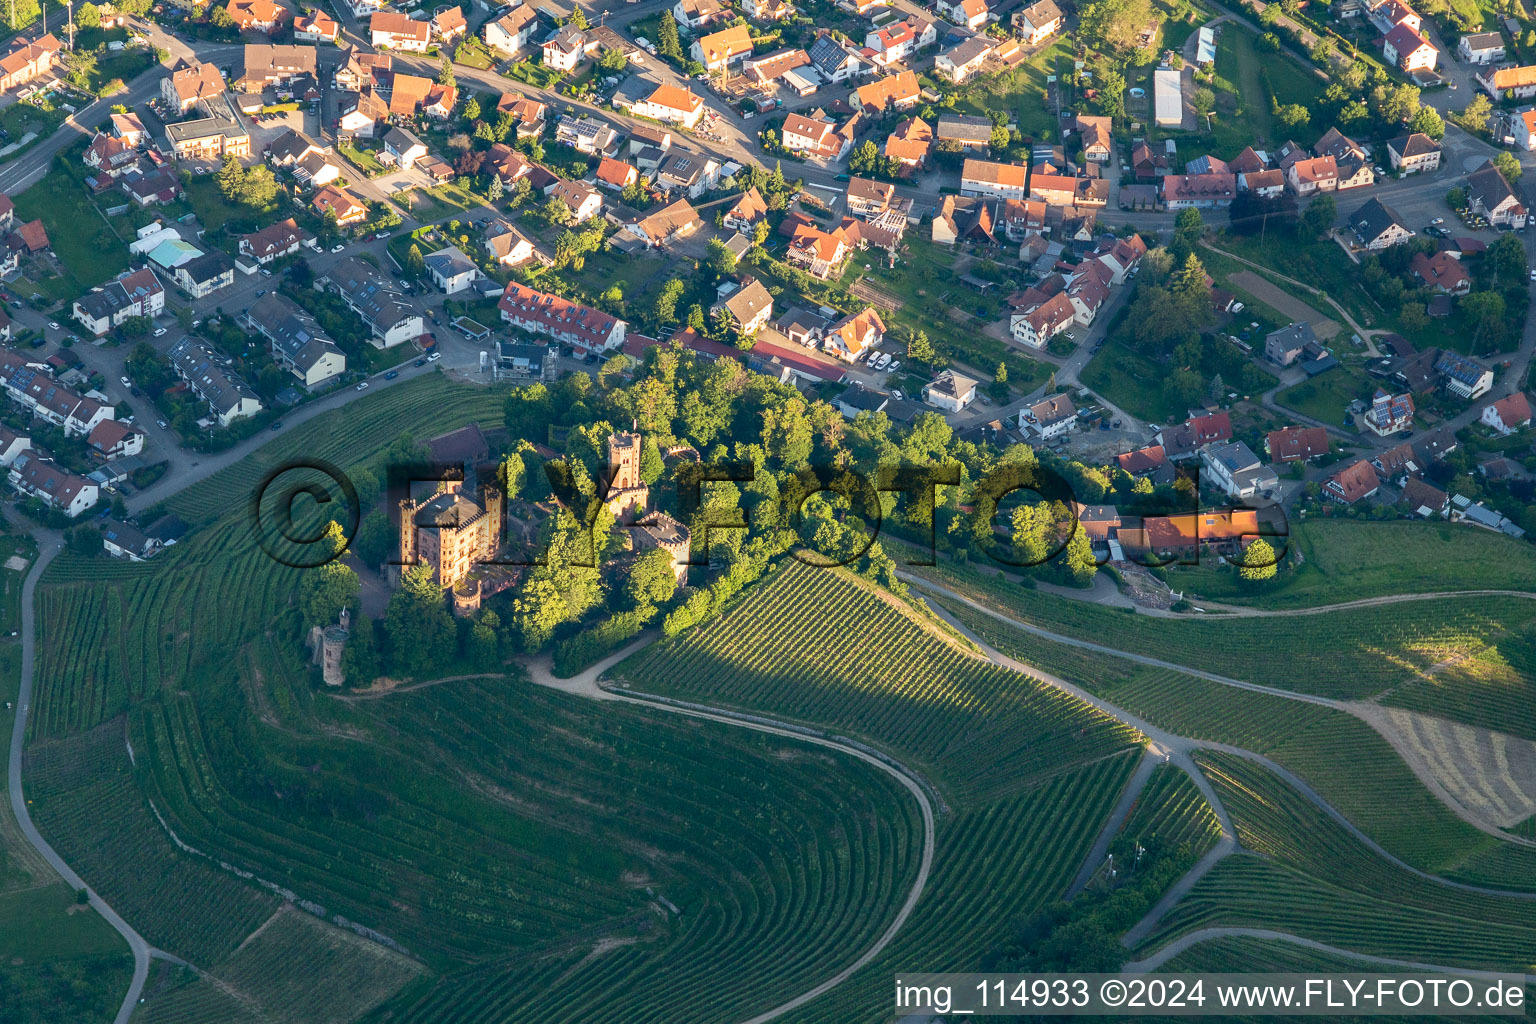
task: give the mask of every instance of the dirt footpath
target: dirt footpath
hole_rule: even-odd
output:
[[[1325,340],[1334,337],[1342,328],[1338,321],[1325,316],[1314,308],[1253,271],[1245,270],[1228,276],[1231,282],[1294,321],[1309,321],[1317,338]]]

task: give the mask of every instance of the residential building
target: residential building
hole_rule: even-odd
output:
[[[1048,441],[1073,429],[1077,421],[1077,412],[1070,398],[1065,394],[1052,396],[1022,410],[1019,415],[1019,429],[1042,441]]]
[[[848,183],[846,197],[848,212],[853,216],[863,219],[869,219],[891,208],[897,200],[894,185],[860,177],[852,177]]]
[[[752,19],[762,21],[782,21],[795,13],[795,8],[784,0],[742,0],[741,9],[746,16]]]
[[[553,33],[543,41],[541,48],[543,62],[545,66],[557,71],[568,72],[573,71],[582,60],[596,48],[596,43],[590,40],[586,34],[572,25],[567,24]]]
[[[282,44],[249,44],[244,47],[241,71],[233,84],[244,93],[257,93],[270,88],[275,90],[279,98],[287,98],[290,93],[289,86],[298,81],[312,84],[318,81],[318,52],[315,46]]]
[[[940,114],[937,120],[933,137],[938,144],[962,150],[985,151],[989,149],[994,125],[990,118],[970,115]]]
[[[1423,133],[1414,132],[1389,140],[1386,145],[1392,170],[1404,174],[1418,173],[1436,170],[1440,164],[1441,147]]]
[[[339,35],[340,27],[338,22],[323,10],[317,8],[311,11],[302,13],[295,18],[293,28],[294,40],[317,43],[324,42],[335,43]]]
[[[142,121],[137,115],[130,113],[114,113],[109,116],[112,135],[135,149],[143,145],[148,139],[148,133]]]
[[[1418,71],[1432,72],[1438,61],[1439,51],[1415,30],[1404,24],[1398,24],[1383,39],[1382,50],[1384,60],[1408,74]]]
[[[431,21],[431,31],[443,47],[452,47],[467,34],[468,25],[460,5],[437,10]]]
[[[1084,159],[1091,162],[1102,163],[1109,161],[1113,153],[1112,118],[1105,116],[1090,116],[1078,114],[1076,118],[1076,124]]]
[[[977,381],[949,369],[945,369],[923,387],[922,396],[924,402],[947,412],[959,412],[969,406],[976,396]]]
[[[868,388],[858,383],[852,383],[833,400],[833,404],[846,419],[855,420],[862,413],[874,414],[884,410],[892,399],[889,394]]]
[[[560,296],[539,291],[514,281],[509,283],[499,303],[503,320],[526,331],[550,338],[583,354],[616,350],[623,344],[627,323],[606,313],[573,302]]]
[[[1502,436],[1507,436],[1530,426],[1532,421],[1532,408],[1528,397],[1522,392],[1516,392],[1484,407],[1479,420]]]
[[[114,136],[97,131],[85,151],[82,160],[85,165],[109,177],[115,178],[139,162],[139,153],[135,147]]]
[[[935,73],[955,84],[962,84],[981,71],[993,50],[993,43],[985,36],[977,34],[940,53],[935,59],[934,68]]]
[[[333,185],[321,188],[310,201],[312,206],[321,217],[334,216],[337,227],[344,227],[365,221],[368,215],[366,207],[345,189]]]
[[[722,311],[740,334],[747,336],[755,335],[771,319],[773,307],[773,297],[760,281],[748,276],[737,282],[728,282],[729,288],[710,309],[711,316]]]
[[[543,133],[546,110],[546,103],[514,93],[503,93],[497,104],[497,114],[509,113],[513,118],[518,138],[526,136],[537,136]]]
[[[1012,28],[1028,46],[1037,46],[1058,33],[1063,25],[1063,14],[1053,0],[1039,0],[1012,15]]]
[[[882,113],[888,109],[906,110],[916,105],[920,95],[920,89],[915,72],[905,70],[869,83],[855,90],[854,100],[867,112]]]
[[[597,184],[613,191],[622,191],[638,182],[639,172],[635,166],[625,161],[605,156],[601,160],[598,168],[594,175],[594,179]]]
[[[752,46],[749,28],[744,25],[737,25],[701,37],[695,40],[690,49],[690,55],[709,71],[719,71],[751,54]]]
[[[1230,497],[1237,500],[1247,500],[1255,498],[1278,487],[1278,478],[1274,471],[1262,463],[1246,444],[1239,441],[1209,446],[1201,451],[1202,467],[1219,488]]]
[[[1435,364],[1435,370],[1443,376],[1446,389],[1454,395],[1467,400],[1477,399],[1491,390],[1494,377],[1493,371],[1468,357],[1448,350],[1442,352]]]
[[[482,276],[477,266],[456,246],[449,246],[424,256],[424,261],[428,274],[439,289],[446,294],[451,295],[467,290]]]
[[[665,207],[650,212],[624,224],[622,230],[643,242],[649,248],[660,248],[673,239],[690,236],[703,227],[703,221],[686,199],[679,198]]]
[[[99,337],[133,317],[153,317],[164,310],[165,292],[154,272],[146,268],[126,272],[115,279],[75,300],[71,313],[89,332]]]
[[[1330,445],[1327,429],[1320,427],[1290,426],[1270,432],[1266,435],[1266,450],[1272,461],[1279,464],[1299,461],[1303,462],[1328,453]]]
[[[383,138],[383,154],[384,162],[396,165],[402,169],[410,169],[428,153],[428,148],[415,134],[398,126],[392,126]]]
[[[962,195],[1021,200],[1032,194],[1032,190],[1028,187],[1029,169],[1024,165],[1000,163],[977,159],[965,159],[962,169],[960,187]],[[1071,183],[1075,194],[1075,179],[1068,179]]]
[[[1076,318],[1076,311],[1069,297],[1063,292],[1059,292],[1023,311],[1012,314],[1010,318],[1010,336],[1021,344],[1037,349],[1043,349],[1052,337],[1070,327]]]
[[[1161,178],[1164,206],[1171,211],[1188,208],[1205,209],[1230,206],[1237,193],[1237,176],[1230,173],[1214,173],[1198,175],[1169,175]]]
[[[203,298],[219,289],[233,284],[235,270],[233,262],[221,251],[214,249],[174,268],[173,281],[193,298]]]
[[[62,50],[62,44],[50,32],[34,41],[17,36],[11,39],[5,56],[0,58],[0,92],[10,91],[51,73]]]
[[[261,411],[262,406],[256,394],[228,368],[227,361],[215,356],[207,345],[188,335],[173,345],[168,354],[171,363],[178,375],[198,398],[208,404],[211,412],[221,427],[227,427],[237,419],[253,416]]]
[[[1477,82],[1495,102],[1508,98],[1513,99],[1523,99],[1536,95],[1536,65],[1526,65],[1522,66],[1506,65],[1498,68],[1490,68],[1477,72],[1475,76]]]
[[[166,148],[179,160],[199,160],[216,163],[226,156],[241,158],[250,156],[251,136],[237,105],[228,93],[222,93],[207,102],[199,100],[193,108],[202,116],[164,126]]]
[[[1419,478],[1410,477],[1404,482],[1399,502],[1413,514],[1426,518],[1438,516],[1443,517],[1449,514],[1450,500],[1448,494]]]
[[[37,498],[53,509],[75,519],[96,505],[99,499],[99,489],[96,483],[66,470],[52,462],[44,462],[33,455],[19,454],[11,465],[9,476],[11,484],[24,494]]]
[[[269,292],[256,300],[241,318],[243,324],[266,339],[274,363],[294,376],[307,389],[312,390],[337,380],[346,370],[345,355],[309,312],[286,296],[276,292]]]
[[[695,128],[704,114],[704,103],[700,97],[687,89],[668,84],[658,84],[647,97],[634,104],[631,111],[635,116],[646,117],[691,129]]]
[[[1472,280],[1460,261],[1447,252],[1441,251],[1427,257],[1424,253],[1415,253],[1409,265],[1410,273],[1426,287],[1444,294],[1462,296],[1470,293]]]
[[[1483,65],[1504,61],[1505,56],[1505,46],[1503,37],[1498,31],[1473,33],[1462,36],[1457,47],[1457,53],[1462,61],[1470,64]]]
[[[405,302],[394,281],[373,266],[354,256],[346,256],[316,281],[315,288],[335,292],[361,318],[371,335],[371,343],[378,348],[389,348],[408,341],[414,341],[425,333],[425,322],[421,314]]]
[[[1304,197],[1320,192],[1329,192],[1337,189],[1339,176],[1337,160],[1332,156],[1323,156],[1297,159],[1282,167],[1288,185],[1297,196]]]
[[[104,552],[114,557],[127,559],[134,562],[142,562],[152,557],[162,549],[163,545],[159,539],[150,537],[137,527],[111,518],[99,520],[98,527],[102,534]]]
[[[1324,482],[1322,490],[1325,497],[1343,504],[1350,505],[1370,497],[1376,493],[1379,488],[1379,481],[1375,471],[1368,461],[1362,459],[1337,471]]]
[[[1524,228],[1527,220],[1527,210],[1506,178],[1490,161],[1486,161],[1479,169],[1468,175],[1464,188],[1471,211],[1484,215],[1492,226],[1506,225],[1516,229]]]
[[[842,361],[851,363],[863,358],[881,344],[886,334],[886,327],[877,310],[872,307],[866,307],[857,314],[849,314],[827,325],[819,332],[823,349]]]
[[[533,4],[524,3],[514,7],[499,17],[486,21],[482,28],[482,37],[487,46],[496,51],[515,56],[528,47],[538,21],[538,16]]]
[[[828,118],[814,118],[792,112],[786,118],[781,130],[781,143],[788,150],[813,158],[829,161],[841,160],[852,147],[853,135],[851,128],[844,130]]]
[[[655,169],[653,184],[669,196],[680,192],[694,200],[719,185],[720,164],[711,157],[699,153],[674,149],[662,158]]]
[[[227,0],[226,11],[237,28],[243,31],[257,31],[269,34],[281,24],[286,23],[292,16],[292,11],[269,0]]]
[[[972,30],[982,29],[988,19],[988,5],[986,0],[939,0],[939,9],[950,22]]]
[[[427,21],[415,21],[402,13],[391,11],[379,11],[371,15],[369,26],[370,38],[372,46],[405,52],[425,52],[431,41],[431,26]]]
[[[1361,416],[1361,423],[1366,429],[1379,436],[1386,437],[1398,432],[1411,429],[1415,413],[1415,405],[1411,394],[1392,395],[1379,388],[1373,397],[1371,407]]]
[[[498,219],[487,226],[484,239],[484,245],[488,253],[496,262],[506,266],[517,266],[535,257],[536,249],[532,241],[518,228],[505,220]]]
[[[496,380],[511,380],[527,382],[538,381],[550,382],[558,378],[559,350],[557,346],[531,345],[499,340],[496,344],[496,359],[492,369]]]
[[[673,16],[677,23],[690,29],[696,31],[725,16],[727,12],[725,7],[717,0],[677,0],[672,9]]]
[[[889,65],[902,61],[918,47],[917,37],[912,20],[890,23],[882,27],[872,29],[865,35],[864,46],[874,54],[874,63],[881,65]]]
[[[825,81],[834,84],[848,80],[863,71],[866,61],[853,47],[845,45],[826,31],[821,31],[808,52],[812,66]]]
[[[723,226],[750,236],[754,233],[756,224],[767,218],[768,209],[766,203],[755,186],[743,193],[725,213],[722,220]]]
[[[1407,241],[1416,234],[1406,226],[1395,210],[1374,197],[1349,216],[1349,224],[1361,246],[1370,250],[1383,250]]]
[[[239,241],[239,252],[263,265],[298,252],[301,243],[311,236],[297,225],[292,217],[251,234],[241,237]]]

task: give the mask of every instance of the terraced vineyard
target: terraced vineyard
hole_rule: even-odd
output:
[[[24,767],[33,819],[61,856],[152,944],[197,963],[213,964],[235,949],[243,938],[277,909],[279,900],[179,851],[135,786],[120,719],[68,738],[29,746]]]
[[[996,798],[1038,778],[1095,759],[1137,739],[1136,734],[1088,706],[991,664],[849,575],[794,563],[757,589],[721,622],[648,648],[616,668],[613,674],[639,690],[734,706],[773,710],[776,714],[844,730],[913,760],[959,800]]]
[[[1121,838],[1145,846],[1154,843],[1167,850],[1176,850],[1187,844],[1194,858],[1198,858],[1215,845],[1221,834],[1219,821],[1192,780],[1184,771],[1172,766],[1158,766],[1120,830]]]
[[[948,599],[937,602],[984,640],[1009,656],[1058,674],[1130,712],[1179,735],[1226,744],[1264,754],[1294,772],[1382,846],[1416,867],[1464,881],[1503,888],[1536,889],[1536,850],[1504,842],[1462,821],[1422,784],[1385,739],[1370,726],[1346,712],[1270,694],[1237,688],[1170,670],[1145,667],[1125,659],[1048,640]]]
[[[1233,819],[1243,846],[1263,856],[1241,854],[1225,859],[1174,907],[1142,949],[1143,953],[1188,930],[1224,925],[1272,928],[1363,953],[1449,965],[1531,971],[1536,964],[1536,901],[1510,899],[1458,890],[1415,877],[1379,858],[1268,771],[1234,756],[1210,753],[1199,757]]]
[[[1439,666],[1431,675],[1408,682],[1388,692],[1382,702],[1479,726],[1506,732],[1528,739],[1536,739],[1536,631],[1536,623],[1528,623],[1513,631],[1508,639]]]

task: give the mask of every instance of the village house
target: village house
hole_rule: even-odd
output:
[[[1418,71],[1432,72],[1438,62],[1439,51],[1414,29],[1405,24],[1398,24],[1383,39],[1382,47],[1383,59],[1408,74]]]
[[[1300,461],[1304,462],[1328,453],[1330,444],[1327,430],[1322,427],[1290,426],[1271,432],[1266,435],[1266,452],[1274,463],[1281,464]]]
[[[562,115],[556,125],[556,141],[570,146],[587,155],[611,154],[618,140],[618,133],[607,123],[589,116],[575,117]]]
[[[638,182],[639,172],[635,166],[625,161],[605,156],[601,160],[594,176],[595,183],[602,187],[615,191],[622,191]]]
[[[50,32],[34,41],[17,36],[10,40],[7,53],[0,60],[0,92],[12,90],[50,74],[60,57],[63,45]]]
[[[1428,257],[1423,253],[1415,253],[1409,265],[1410,273],[1426,287],[1443,294],[1463,296],[1471,292],[1472,280],[1461,263],[1446,252],[1437,252]]]
[[[767,217],[768,206],[755,186],[743,193],[731,207],[724,213],[722,221],[724,227],[740,232],[745,235],[750,236],[754,233],[756,225]]]
[[[1336,160],[1332,155],[1297,159],[1281,164],[1287,184],[1299,198],[1321,192],[1335,191],[1338,185],[1338,169]]]
[[[750,336],[755,334],[771,320],[774,299],[761,282],[747,275],[738,282],[733,281],[722,284],[721,288],[726,289],[710,309],[711,317],[721,312],[741,335]]]
[[[1188,208],[1205,209],[1229,206],[1236,195],[1237,187],[1236,176],[1230,173],[1214,173],[1197,175],[1167,175],[1162,180],[1162,194],[1165,207],[1170,210],[1178,210]]]
[[[486,21],[482,28],[482,38],[488,47],[498,52],[516,56],[528,46],[538,22],[537,13],[532,4],[524,4],[514,7],[499,17]]]
[[[428,254],[424,258],[424,265],[431,280],[444,294],[453,295],[468,290],[482,275],[475,263],[461,250],[455,246],[448,246]]]
[[[205,297],[219,289],[233,284],[235,270],[233,261],[220,250],[215,249],[175,267],[173,271],[173,279],[178,286],[194,299]]]
[[[621,228],[626,234],[643,242],[647,248],[658,248],[675,239],[690,236],[703,227],[703,222],[694,208],[684,199],[680,198],[664,207],[650,212],[625,223]]]
[[[1418,173],[1436,170],[1440,164],[1441,147],[1423,133],[1414,132],[1389,140],[1386,144],[1392,171],[1404,174]]]
[[[1043,349],[1052,337],[1070,327],[1076,318],[1076,311],[1069,297],[1063,292],[1058,292],[1038,304],[1010,316],[1010,336],[1019,343],[1035,349]]]
[[[293,15],[292,11],[269,0],[227,0],[226,11],[237,28],[242,31],[255,31],[269,34],[279,26],[290,20]]]
[[[603,207],[602,197],[598,190],[584,182],[560,179],[546,188],[545,192],[546,198],[557,199],[564,203],[571,212],[571,222],[575,224],[583,223],[599,215]]]
[[[138,455],[143,451],[145,440],[144,434],[129,425],[114,419],[103,419],[94,427],[86,438],[86,442],[94,455],[107,461]]]
[[[1532,421],[1532,408],[1528,397],[1522,392],[1516,392],[1484,407],[1479,420],[1502,436],[1507,436],[1530,426]]]
[[[1464,189],[1471,210],[1484,216],[1492,226],[1507,225],[1515,230],[1524,228],[1527,218],[1527,212],[1510,183],[1491,161],[1487,161],[1478,169],[1467,176]]]
[[[886,326],[879,314],[873,307],[866,307],[858,313],[846,315],[825,327],[820,333],[822,349],[843,361],[850,363],[855,362],[880,345],[885,336]]]
[[[196,160],[215,162],[226,156],[241,158],[250,156],[251,135],[241,114],[231,95],[224,93],[207,102],[199,100],[194,107],[202,116],[166,125],[164,129],[166,148],[179,160]]]
[[[368,214],[366,207],[350,193],[338,186],[333,185],[320,188],[312,198],[311,205],[322,218],[332,216],[337,227],[345,227],[365,221]]]
[[[280,98],[289,98],[291,85],[300,81],[312,84],[318,80],[318,52],[315,46],[281,44],[248,44],[244,48],[240,73],[233,81],[236,88],[248,94],[260,93],[269,88],[274,90]],[[319,99],[319,93],[315,90],[310,98]]]
[[[241,237],[239,241],[239,252],[254,259],[259,264],[264,265],[297,252],[303,241],[311,236],[299,227],[292,217],[254,233]]]
[[[1487,68],[1476,73],[1476,81],[1495,102],[1508,98],[1523,99],[1536,95],[1536,65],[1526,65],[1522,66],[1506,65],[1498,68]]]
[[[33,455],[23,454],[17,456],[9,471],[9,479],[13,487],[71,518],[76,518],[95,506],[99,499],[99,489],[96,483],[62,468],[54,463],[42,461]]]
[[[645,98],[634,104],[631,111],[635,116],[645,117],[691,129],[695,128],[704,113],[704,104],[701,98],[689,90],[668,84],[658,84]]]
[[[1264,465],[1245,443],[1237,441],[1207,447],[1201,450],[1201,463],[1208,479],[1213,481],[1228,497],[1238,500],[1249,500],[1272,492],[1279,485],[1278,477],[1272,469]]]
[[[1491,391],[1494,376],[1493,371],[1467,356],[1447,350],[1435,361],[1435,370],[1442,376],[1447,392],[1465,400],[1474,400]]]
[[[503,93],[499,99],[496,110],[498,115],[505,113],[512,117],[517,138],[542,135],[546,113],[546,103],[514,93]]]
[[[1092,162],[1103,163],[1109,161],[1113,152],[1112,121],[1110,117],[1080,115],[1076,116],[1076,128],[1079,134],[1084,159]]]
[[[426,145],[413,133],[397,125],[391,127],[384,137],[381,158],[384,163],[397,166],[403,170],[411,168],[429,152]]]
[[[1004,199],[1022,199],[1031,194],[1028,184],[1029,170],[1025,165],[1007,164],[968,158],[963,163],[960,185],[961,194],[965,196],[977,196]]]
[[[1349,226],[1354,232],[1361,246],[1369,250],[1383,250],[1407,241],[1416,234],[1408,228],[1396,212],[1378,199],[1373,198],[1349,216]]]
[[[690,56],[701,64],[709,71],[719,71],[751,54],[752,44],[748,27],[744,25],[737,25],[701,37],[694,41],[690,49]]]
[[[402,13],[391,11],[379,11],[371,15],[369,23],[370,40],[373,46],[399,51],[425,53],[431,41],[431,27],[428,22],[414,20]]]
[[[598,44],[573,25],[567,24],[557,30],[545,39],[541,45],[542,60],[545,66],[561,72],[571,72],[591,53],[595,51]]]
[[[842,159],[852,147],[853,138],[852,121],[842,128],[830,119],[809,117],[798,113],[790,113],[786,118],[781,130],[781,142],[785,149],[813,158],[831,162]]]
[[[1373,467],[1366,460],[1362,459],[1337,471],[1324,482],[1322,489],[1325,498],[1350,506],[1375,494],[1379,488],[1379,479]]]
[[[725,16],[727,12],[725,7],[717,0],[677,0],[672,9],[673,16],[677,23],[690,29],[696,31]]]
[[[915,72],[906,70],[859,87],[855,92],[856,101],[867,112],[882,113],[888,109],[906,110],[916,105],[920,95],[920,89]]]
[[[847,184],[846,201],[849,214],[862,219],[870,219],[891,208],[896,201],[895,186],[889,183],[858,177],[852,177]]]
[[[977,381],[958,373],[951,369],[944,369],[931,381],[924,385],[922,392],[923,402],[949,413],[960,412],[972,403],[976,397]]]
[[[460,6],[458,5],[438,10],[431,19],[431,31],[443,47],[451,47],[467,35],[468,27],[467,22]]]
[[[854,47],[845,45],[825,30],[821,30],[808,52],[812,66],[825,82],[834,84],[846,81],[863,72],[866,61]]]
[[[484,237],[484,246],[491,259],[504,266],[517,266],[535,257],[536,249],[533,243],[520,229],[503,219],[497,219],[487,226]]]
[[[897,164],[904,176],[921,170],[926,166],[934,141],[934,130],[921,118],[913,117],[901,123],[887,138],[884,145],[883,155]]]
[[[1025,44],[1033,47],[1039,45],[1060,31],[1063,21],[1062,12],[1053,0],[1039,0],[1012,15],[1012,25],[1014,30]]]
[[[1367,430],[1381,437],[1387,437],[1400,431],[1411,429],[1415,413],[1415,405],[1411,394],[1392,395],[1378,388],[1369,407],[1361,418],[1361,423]]]
[[[666,154],[655,167],[653,183],[655,187],[670,196],[677,193],[681,193],[691,199],[696,199],[719,184],[720,176],[720,164],[711,157],[700,153],[674,149]]]
[[[787,261],[806,270],[814,276],[823,279],[829,278],[840,268],[852,251],[845,234],[840,228],[828,233],[811,224],[801,224],[796,227],[790,241],[786,256]]]
[[[1503,61],[1505,57],[1505,46],[1503,37],[1498,31],[1488,32],[1470,33],[1461,37],[1457,47],[1458,56],[1463,62],[1478,65],[1484,65]]]
[[[1019,412],[1018,428],[1033,438],[1043,441],[1049,441],[1073,429],[1077,421],[1077,410],[1068,396],[1063,394],[1049,397]]]
[[[293,38],[298,41],[318,43],[322,42],[335,43],[339,35],[340,29],[339,23],[323,10],[317,8],[311,11],[302,13],[295,17],[293,28]]]
[[[941,13],[952,23],[973,30],[981,29],[988,21],[988,5],[986,0],[939,0],[938,6]]]
[[[993,43],[985,36],[977,35],[966,39],[941,53],[935,58],[934,69],[936,73],[956,85],[962,84],[981,71],[993,50]]]

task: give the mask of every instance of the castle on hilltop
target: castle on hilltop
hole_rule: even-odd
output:
[[[491,560],[500,547],[504,497],[499,489],[489,486],[482,488],[479,503],[464,494],[462,481],[443,481],[438,493],[423,504],[409,497],[400,502],[400,562],[408,566],[424,560],[432,566],[435,580],[444,590],[456,588],[479,563]]]

